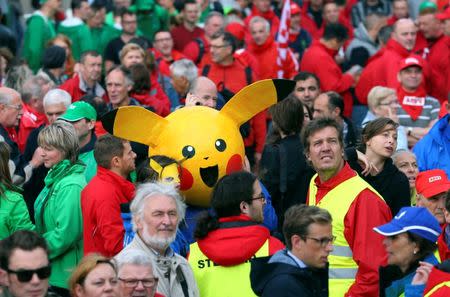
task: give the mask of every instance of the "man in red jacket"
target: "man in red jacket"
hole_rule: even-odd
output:
[[[319,88],[323,91],[334,91],[340,94],[344,99],[344,115],[348,117],[351,116],[353,103],[353,99],[349,89],[355,84],[356,68],[352,68],[348,72],[344,73],[334,59],[339,49],[342,47],[348,36],[346,28],[340,24],[328,24],[325,28],[324,35],[320,40],[314,41],[311,47],[307,50],[306,50],[302,59],[300,69],[315,74],[319,79],[321,84]]]
[[[260,79],[266,79],[277,78],[279,69],[283,71],[283,78],[289,79],[299,72],[299,66],[292,51],[288,47],[287,49],[286,58],[281,68],[277,65],[276,60],[278,56],[278,51],[279,45],[270,34],[270,23],[262,17],[256,16],[250,20],[249,30],[250,28],[251,39],[248,45],[249,53],[253,55],[259,63],[259,73]],[[274,62],[267,62],[272,61]]]
[[[419,32],[423,35],[427,42],[427,46],[424,50],[424,58],[427,60],[430,67],[431,74],[429,77],[429,95],[438,99],[442,103],[447,100],[447,97],[450,90],[447,84],[447,80],[450,73],[450,38],[444,34],[442,26],[440,22],[436,17],[435,13],[429,10],[425,10],[418,16],[419,28]]]
[[[367,96],[370,90],[376,86],[384,86],[397,89],[398,84],[397,75],[399,71],[400,61],[408,57],[415,46],[416,41],[417,29],[415,23],[410,19],[399,19],[394,25],[391,39],[387,43],[384,49],[380,51],[371,58],[362,73],[358,83],[355,89],[358,100],[363,104],[367,104]]]
[[[153,44],[154,44],[154,54],[157,65],[160,73],[167,76],[170,76],[170,71],[169,67],[173,62],[181,59],[186,58],[182,53],[174,49],[174,41],[172,36],[170,32],[165,30],[162,30],[155,33]]]
[[[278,32],[280,21],[278,17],[275,13],[271,7],[271,3],[270,0],[253,0],[253,5],[251,13],[245,20],[245,24],[247,28],[249,28],[249,24],[251,19],[256,16],[258,16],[262,17],[268,21],[270,25],[270,32],[273,38],[274,37],[275,37]]]
[[[122,250],[125,230],[122,221],[120,207],[121,203],[130,203],[133,197],[135,189],[133,183],[127,180],[128,176],[135,168],[135,161],[136,155],[132,150],[129,142],[107,134],[98,139],[94,149],[94,156],[98,165],[97,174],[89,183],[82,192],[81,197],[81,204],[84,224],[83,228],[84,244],[84,255],[95,252],[108,257],[114,256]]]

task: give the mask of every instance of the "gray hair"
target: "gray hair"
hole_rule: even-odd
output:
[[[14,95],[19,96],[20,98],[20,94],[16,91],[11,89],[10,90],[14,92],[9,92],[5,90],[1,90],[4,88],[0,88],[0,104],[4,104],[6,105],[11,103],[14,99]],[[16,93],[18,94],[15,94]]]
[[[211,11],[205,18],[204,22],[205,26],[206,26],[213,17],[220,17],[224,22],[224,15],[219,12],[215,11]]]
[[[398,157],[404,153],[414,156],[416,160],[417,160],[417,159],[416,155],[412,151],[404,149],[399,149],[401,150],[397,150],[391,157],[395,166],[398,166],[395,164],[397,161]]]
[[[130,206],[130,210],[132,214],[133,222],[133,228],[136,232],[136,226],[135,222],[137,217],[139,216],[142,218],[144,214],[144,209],[146,205],[148,200],[157,195],[162,195],[171,197],[175,201],[176,205],[177,212],[178,218],[178,224],[185,218],[186,205],[183,201],[183,199],[175,187],[171,185],[156,182],[154,183],[144,183],[138,186],[135,196]]]
[[[64,154],[64,159],[68,159],[73,164],[78,160],[79,150],[79,142],[77,134],[73,125],[67,122],[61,120],[57,120],[57,121],[41,130],[38,136],[38,145],[42,147],[50,147],[54,148],[58,150]]]
[[[44,96],[43,87],[44,85],[51,84],[51,87],[55,86],[54,85],[53,81],[47,76],[39,75],[40,74],[37,75],[32,77],[25,81],[22,88],[22,98],[25,103],[27,103],[33,98],[37,98],[42,100]]]
[[[61,89],[53,89],[49,91],[48,91],[46,95],[44,96],[43,101],[43,105],[46,106],[51,105],[58,104],[62,103],[67,109],[69,107],[72,101],[71,95],[66,91]]]
[[[141,250],[137,249],[124,249],[120,254],[115,257],[115,260],[118,272],[120,273],[120,271],[123,266],[128,264],[133,265],[137,265],[151,267],[151,268],[153,272],[152,262],[151,258],[148,254]]]
[[[368,104],[369,109],[373,110],[375,107],[379,106],[381,101],[389,96],[394,95],[396,94],[395,90],[390,88],[379,86],[374,86],[369,92],[367,96]]]
[[[24,64],[22,65],[15,66],[10,69],[6,75],[4,86],[7,87],[17,90],[21,90],[23,85],[25,81],[33,75],[32,71],[30,69],[27,65]]]
[[[198,70],[196,66],[191,60],[187,59],[181,59],[172,63],[170,67],[170,72],[171,70],[172,75],[179,77],[185,77],[188,81],[190,85],[198,76]]]
[[[124,85],[127,86],[133,86],[134,84],[131,74],[130,70],[124,66],[122,65],[120,65],[113,68],[107,73],[105,80],[106,84],[108,82],[108,78],[111,73],[117,71],[121,72],[124,78]]]
[[[258,23],[263,23],[265,26],[266,32],[270,32],[270,24],[267,20],[262,17],[258,16],[254,16],[256,17],[251,18],[249,25],[249,29],[250,28],[255,24]]]

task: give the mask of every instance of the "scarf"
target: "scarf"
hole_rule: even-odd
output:
[[[397,94],[399,102],[401,106],[411,117],[413,121],[416,121],[422,112],[423,108],[425,104],[426,93],[423,87],[421,85],[415,92],[409,92],[404,90],[400,85],[397,90]]]

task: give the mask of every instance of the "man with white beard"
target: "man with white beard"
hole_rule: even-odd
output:
[[[136,235],[133,240],[119,255],[120,256],[125,250],[134,249],[142,250],[152,259],[155,275],[158,279],[157,292],[167,297],[190,297],[199,296],[197,285],[195,281],[191,267],[185,258],[173,252],[170,245],[175,239],[179,223],[184,219],[186,206],[181,197],[174,186],[160,183],[145,183],[138,187],[135,197],[130,207],[133,220],[133,227],[136,232]]]

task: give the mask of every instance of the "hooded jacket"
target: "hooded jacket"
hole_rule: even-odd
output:
[[[86,185],[84,172],[85,168],[84,164],[80,163],[71,164],[69,160],[65,159],[52,167],[45,178],[45,186],[37,198],[35,204],[35,211],[36,231],[45,238],[50,252],[49,259],[52,263],[52,272],[49,280],[50,285],[63,288],[67,288],[67,280],[70,276],[72,270],[82,258],[83,254],[82,228],[83,224],[81,211],[80,200],[81,191]]]
[[[413,151],[417,157],[419,171],[429,170],[439,168],[446,171],[447,176],[450,176],[450,114],[448,114],[438,121],[431,129],[427,135],[426,135],[414,146]]]
[[[379,49],[379,45],[374,41],[370,37],[366,28],[363,23],[360,23],[354,31],[354,39],[350,43],[345,52],[345,56],[349,61],[352,56],[353,50],[359,49],[363,49],[367,51],[369,57],[373,56]],[[363,66],[365,65],[360,65]]]
[[[67,36],[72,42],[72,52],[73,58],[77,61],[79,61],[82,53],[86,51],[95,49],[94,44],[89,27],[78,17],[72,17],[74,18],[67,19],[60,23],[58,27],[58,32]]]
[[[293,258],[288,254],[286,249],[279,251],[270,258],[268,257],[251,259],[251,271],[250,278],[253,291],[259,296],[268,297],[274,296],[281,297],[295,297],[299,296],[320,297],[328,296],[328,269],[312,269],[308,267],[304,268],[300,268]]]

